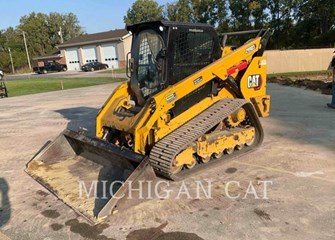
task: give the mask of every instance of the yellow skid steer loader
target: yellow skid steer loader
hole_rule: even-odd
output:
[[[101,108],[96,119],[96,138],[91,138],[79,131],[64,130],[57,139],[46,145],[27,165],[26,172],[76,211],[92,221],[99,221],[116,212],[138,204],[142,199],[133,196],[129,198],[130,183],[134,189],[138,188],[141,181],[154,181],[157,175],[168,179],[177,180],[189,173],[206,168],[211,163],[252,150],[259,146],[263,139],[263,131],[258,117],[267,117],[270,109],[270,98],[266,93],[266,59],[263,54],[271,33],[269,29],[249,32],[257,35],[239,47],[221,46],[218,34],[213,27],[206,24],[181,23],[164,21],[155,21],[128,26],[127,30],[131,32],[133,37],[131,53],[127,62],[127,70],[130,80],[119,85]],[[86,194],[91,190],[90,185],[95,187],[95,194]],[[223,44],[229,35],[224,36]],[[141,191],[152,191],[148,188]]]

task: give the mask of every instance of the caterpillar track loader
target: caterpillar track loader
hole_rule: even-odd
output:
[[[272,30],[260,30],[256,36],[239,47],[221,46],[218,34],[213,27],[205,24],[197,24],[158,21],[132,25],[126,28],[133,36],[131,52],[128,56],[128,73],[130,80],[119,85],[101,108],[96,118],[96,138],[91,138],[79,131],[64,130],[56,139],[42,148],[27,165],[25,171],[76,211],[92,221],[98,221],[118,211],[138,204],[141,199],[129,198],[129,182],[138,187],[141,181],[154,181],[157,175],[166,179],[178,180],[195,171],[204,170],[211,163],[252,150],[259,146],[263,139],[263,131],[258,117],[268,117],[270,106],[270,98],[266,93],[266,58],[262,55]],[[79,196],[78,188],[86,186],[86,191],[93,181],[98,181],[94,196]],[[113,191],[107,196],[103,190],[104,187]]]

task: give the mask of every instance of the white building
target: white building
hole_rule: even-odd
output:
[[[65,56],[65,59],[68,70],[80,70],[81,66],[87,63],[96,61],[108,64],[109,68],[120,68],[125,67],[126,63],[126,56],[128,52],[130,52],[131,45],[131,41],[132,37],[126,30],[122,29],[92,34],[88,34],[77,37],[69,40],[57,46],[61,51],[61,55]]]

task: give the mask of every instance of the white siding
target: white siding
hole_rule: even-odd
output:
[[[108,64],[109,68],[114,68],[114,69],[118,68],[118,59],[117,48],[117,44],[115,43],[110,43],[108,44],[102,44],[101,47],[101,54],[102,62],[106,64]]]
[[[83,64],[87,64],[86,63],[98,61],[97,50],[95,45],[89,45],[91,46],[86,46],[82,47],[83,59]]]
[[[66,61],[67,69],[70,71],[76,70],[80,70],[80,66],[78,50],[77,48],[68,48],[70,49],[66,49],[65,52]]]

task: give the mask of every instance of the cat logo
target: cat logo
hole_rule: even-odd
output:
[[[252,75],[248,76],[248,88],[254,88],[256,89],[260,87],[261,83],[261,75],[257,74],[259,75]]]

